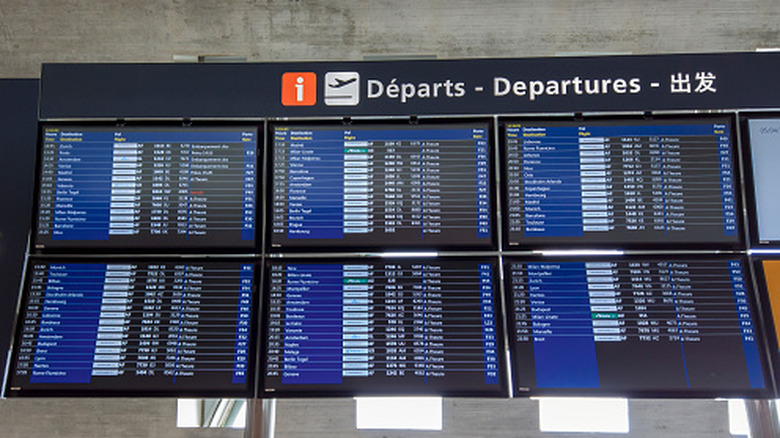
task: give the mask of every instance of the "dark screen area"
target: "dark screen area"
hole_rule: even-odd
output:
[[[438,125],[414,125],[406,124],[361,126],[319,125],[273,126],[270,244],[272,248],[402,248],[406,247],[447,248],[455,247],[489,249],[493,246],[491,146],[489,125],[484,123]]]
[[[622,248],[626,246],[735,246],[741,242],[737,182],[739,178],[730,118],[707,119],[549,121],[507,122],[504,129],[507,233],[506,242],[509,247],[542,247],[572,245],[607,246]]]
[[[110,260],[105,259],[86,261],[32,259],[29,266],[13,364],[9,378],[9,394],[36,395],[113,395],[122,394],[145,395],[208,394],[248,396],[252,387],[253,327],[254,264],[250,262],[222,262]]]
[[[0,214],[0,369],[5,370],[6,359],[11,337],[15,309],[17,304],[29,231],[32,206],[35,159],[35,153],[39,83],[38,79],[0,79],[0,132],[2,136],[0,143],[0,183],[4,188],[0,193],[0,205],[6,206],[4,214]]]
[[[505,265],[511,351],[516,395],[559,393],[652,395],[693,394],[765,394],[771,385],[766,376],[765,352],[758,332],[759,322],[747,264],[743,257],[669,258],[649,257],[557,259],[506,259]]]
[[[362,259],[347,261],[274,261],[267,264],[267,293],[265,309],[263,384],[262,394],[269,397],[284,396],[371,394],[416,394],[478,396],[506,396],[506,389],[497,264],[491,259],[444,260],[438,259]]]
[[[88,248],[251,248],[255,246],[257,166],[257,129],[253,127],[210,127],[206,128],[71,126],[43,125],[41,135],[41,157],[36,249]]]

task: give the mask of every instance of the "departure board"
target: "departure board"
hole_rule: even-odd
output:
[[[361,259],[336,263],[320,261],[271,261],[267,267],[267,291],[263,395],[270,396],[355,395],[360,394],[498,396],[506,395],[503,340],[495,260],[387,259]]]
[[[527,122],[507,122],[504,129],[505,151],[504,163],[507,232],[505,238],[508,247],[530,247],[564,245],[609,246],[667,246],[688,245],[732,247],[742,242],[738,214],[736,156],[733,147],[730,118],[705,119],[613,120]]]
[[[742,257],[686,259],[649,257],[630,257],[611,259],[507,259],[505,268],[515,395],[544,394],[616,394],[635,396],[714,395],[723,396],[745,394],[766,395],[770,382],[766,376],[765,355],[757,329],[760,325],[750,280],[749,268]]]
[[[255,244],[256,165],[257,131],[256,127],[156,127],[50,126],[43,127],[39,191],[36,248],[253,248]]]
[[[428,125],[396,124],[363,126],[323,125],[278,125],[273,127],[273,141],[270,242],[272,247],[291,248],[362,248],[413,247],[442,248],[455,247],[488,249],[493,246],[491,144],[488,122],[465,124]]]
[[[10,377],[9,394],[28,395],[182,395],[250,396],[253,378],[252,315],[254,285],[254,264],[249,262],[133,261],[90,262],[35,260],[30,264],[20,323],[16,337],[14,362]]]

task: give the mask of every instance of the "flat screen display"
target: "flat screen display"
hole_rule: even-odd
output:
[[[337,262],[304,260],[267,262],[263,382],[261,397],[291,396],[382,395],[423,395],[506,396],[506,385],[497,265],[494,259],[443,260],[438,259],[360,259]]]
[[[671,247],[683,245],[733,247],[742,242],[738,212],[736,155],[734,151],[730,118],[706,119],[608,120],[564,121],[506,121],[504,128],[504,160],[507,233],[505,241],[508,248],[573,245],[596,247],[627,247],[636,246]]]
[[[430,125],[395,124],[362,126],[326,125],[275,125],[273,131],[270,243],[272,248],[400,248],[410,247],[447,248],[451,247],[490,249],[493,245],[491,145],[489,123]]]
[[[726,396],[742,394],[767,395],[772,384],[767,376],[765,356],[748,266],[743,257],[682,258],[632,257],[605,259],[531,259],[509,258],[505,265],[514,396],[539,394],[651,396]]]
[[[156,395],[251,396],[253,351],[252,328],[255,266],[250,262],[147,261],[116,260],[96,262],[48,260],[31,260],[15,347],[15,354],[8,387],[8,395]]]
[[[257,128],[253,127],[125,127],[45,125],[42,129],[42,141],[36,244],[37,249],[54,248],[255,248],[255,213]]]
[[[780,165],[780,118],[768,119],[756,118],[748,121],[752,175],[753,194],[755,201],[755,219],[757,223],[757,242],[765,244],[780,241],[780,199],[776,191],[780,185],[780,176],[778,172]]]
[[[774,364],[773,371],[775,375],[775,383],[780,375],[780,344],[778,341],[780,334],[780,256],[775,255],[773,256],[765,256],[757,259],[753,262],[756,269],[758,284],[764,306],[764,318],[768,333],[768,344]]]

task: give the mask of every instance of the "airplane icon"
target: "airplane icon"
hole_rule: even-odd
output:
[[[358,72],[338,71],[340,72],[330,72],[326,73],[324,83],[324,101],[327,106],[354,106],[359,104],[360,100],[360,76]]]
[[[332,88],[340,88],[357,81],[357,77],[353,77],[349,79],[345,80],[336,77],[333,79],[337,82],[334,84],[327,84]]]

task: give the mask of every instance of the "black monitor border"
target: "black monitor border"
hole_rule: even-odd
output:
[[[495,200],[497,171],[493,158],[496,149],[494,135],[494,119],[489,117],[455,118],[436,118],[432,117],[418,118],[413,116],[401,119],[391,118],[376,119],[370,118],[331,120],[269,120],[267,131],[266,196],[266,215],[271,219],[266,225],[265,242],[265,252],[272,253],[342,252],[423,251],[495,251],[498,247],[499,226],[497,208]],[[456,243],[445,245],[438,245],[422,242],[397,246],[389,242],[385,245],[361,245],[347,244],[335,240],[331,243],[324,242],[319,244],[305,243],[298,245],[274,245],[273,224],[273,199],[274,133],[277,126],[317,129],[317,128],[336,129],[340,127],[361,129],[384,128],[402,131],[409,128],[414,129],[451,129],[461,127],[482,127],[486,127],[488,140],[488,169],[491,234],[490,242],[482,245],[465,245]]]
[[[780,335],[775,328],[774,317],[772,310],[772,302],[763,266],[763,262],[768,261],[775,261],[780,263],[780,253],[775,254],[769,254],[751,255],[750,258],[755,280],[755,288],[754,293],[760,307],[760,315],[763,321],[762,325],[764,333],[765,353],[769,358],[771,372],[776,393],[775,397],[780,396]]]
[[[434,258],[428,257],[386,257],[308,258],[302,257],[278,259],[266,259],[263,268],[264,278],[261,323],[261,344],[259,348],[262,356],[258,365],[258,388],[256,392],[258,398],[324,398],[381,396],[386,397],[403,397],[426,396],[492,398],[509,398],[509,374],[507,357],[505,347],[505,334],[503,304],[499,272],[500,264],[497,257],[467,257],[443,256]],[[265,391],[265,369],[268,353],[266,334],[270,318],[268,310],[270,279],[269,271],[272,264],[310,263],[337,264],[351,263],[436,262],[456,261],[480,263],[490,263],[493,268],[494,290],[494,314],[496,325],[496,342],[498,346],[498,361],[499,387],[498,391],[460,391],[456,390],[437,392],[426,391],[424,385],[418,388],[400,383],[397,391],[363,389],[354,391],[341,389],[334,385],[334,390],[310,390],[306,391],[283,389],[272,391]]]
[[[174,256],[185,251],[218,254],[252,254],[260,251],[263,232],[260,226],[262,211],[261,204],[262,182],[263,130],[262,123],[255,121],[246,121],[200,120],[193,121],[188,119],[172,120],[131,120],[118,119],[110,121],[47,121],[38,123],[38,133],[36,149],[35,182],[33,192],[33,208],[30,220],[31,228],[31,242],[29,248],[30,253],[36,255],[65,255],[75,252],[83,253],[85,251],[98,255],[108,255],[118,253],[141,256],[159,253]],[[254,239],[250,244],[231,246],[210,246],[202,245],[188,246],[172,244],[123,246],[112,242],[103,244],[80,240],[54,245],[45,245],[40,243],[38,237],[38,224],[40,205],[44,136],[45,130],[52,127],[98,129],[128,129],[136,131],[163,129],[185,132],[189,129],[205,131],[209,129],[251,129],[255,134],[256,143],[255,162],[255,198]]]
[[[160,258],[144,257],[131,257],[72,258],[56,256],[52,257],[33,257],[28,259],[20,302],[19,312],[15,324],[11,355],[6,380],[5,397],[88,397],[93,398],[138,397],[170,398],[174,397],[225,398],[250,398],[255,396],[258,321],[259,305],[263,298],[260,294],[259,282],[262,265],[257,259],[244,257],[214,259],[210,258],[196,258],[169,256]],[[41,384],[49,387],[48,389],[24,388],[12,389],[13,374],[15,370],[24,321],[24,315],[30,290],[30,284],[32,276],[32,266],[37,263],[44,263],[48,265],[55,263],[170,263],[237,264],[253,264],[252,303],[250,317],[250,325],[249,350],[247,356],[247,367],[246,382],[243,390],[209,391],[199,390],[167,390],[91,389],[88,384],[67,384],[47,383]],[[81,388],[57,389],[55,385],[84,386]]]
[[[703,115],[695,114],[666,114],[656,115],[647,112],[644,116],[632,115],[609,115],[603,114],[583,116],[579,114],[558,117],[544,116],[500,117],[498,122],[499,130],[498,136],[501,182],[500,192],[502,197],[502,221],[503,238],[502,243],[504,251],[550,250],[567,249],[623,250],[732,250],[737,251],[745,249],[745,242],[742,217],[743,205],[739,169],[740,171],[736,132],[736,117],[730,113],[723,113]],[[623,242],[605,243],[577,241],[577,237],[571,237],[569,242],[553,243],[530,242],[514,245],[510,244],[509,228],[508,193],[506,138],[507,123],[557,123],[574,126],[595,123],[614,124],[618,126],[666,124],[671,122],[694,123],[720,122],[728,123],[730,132],[730,148],[732,156],[732,165],[737,226],[736,241],[732,243],[690,242],[681,244],[657,242],[645,242],[641,243]]]
[[[765,329],[766,321],[751,278],[752,266],[747,256],[743,254],[717,255],[712,254],[706,255],[667,255],[657,253],[653,254],[616,256],[527,256],[503,257],[505,299],[508,352],[513,385],[513,398],[540,397],[544,396],[557,397],[610,397],[633,398],[663,398],[667,399],[724,398],[766,399],[777,397],[771,367],[766,349],[767,334]],[[748,292],[752,313],[759,359],[766,388],[746,388],[742,390],[707,390],[661,389],[657,390],[578,388],[531,388],[527,390],[520,390],[517,386],[517,374],[521,369],[515,362],[517,344],[510,331],[515,322],[511,300],[511,277],[510,264],[514,262],[547,262],[551,263],[568,262],[639,261],[724,261],[730,259],[738,259],[742,264],[745,284],[749,288]]]

